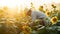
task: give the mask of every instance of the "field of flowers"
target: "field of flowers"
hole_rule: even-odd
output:
[[[20,14],[16,14],[13,17],[11,15],[6,12],[8,11],[8,7],[6,6],[1,9],[0,9],[0,34],[59,34],[60,33],[60,11],[56,9],[58,7],[53,4],[51,4],[51,6],[53,10],[50,11],[47,9],[46,10],[43,10],[44,6],[41,6],[37,9],[44,12],[48,16],[48,18],[46,18],[46,19],[48,23],[46,25],[45,27],[44,26],[42,26],[39,24],[40,21],[37,20],[37,21],[35,21],[34,23],[30,24],[31,23],[31,17],[26,15],[26,11],[28,10],[26,6],[25,9],[23,11],[25,12],[22,12],[22,9]],[[32,8],[31,9],[34,9],[34,7],[33,4],[31,3],[31,6]],[[42,27],[42,28],[41,28]],[[40,28],[41,28],[41,29]]]

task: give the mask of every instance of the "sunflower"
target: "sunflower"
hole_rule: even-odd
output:
[[[51,16],[51,12],[47,11],[45,12],[47,16]]]
[[[54,4],[50,5],[54,8],[56,8],[56,6]]]
[[[41,11],[43,11],[43,6],[40,6],[38,10]]]
[[[56,17],[52,17],[51,20],[52,24],[56,24],[58,20],[59,19],[55,16]]]

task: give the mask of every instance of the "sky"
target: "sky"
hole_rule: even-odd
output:
[[[17,5],[18,9],[21,9],[22,6],[22,8],[26,7],[30,8],[30,3],[32,2],[33,3],[35,7],[40,7],[38,6],[45,4],[43,3],[48,4],[53,2],[58,3],[60,3],[60,0],[0,0],[0,7],[8,6],[10,8],[15,8]]]

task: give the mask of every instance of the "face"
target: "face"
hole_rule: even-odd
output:
[[[30,9],[27,13],[28,17],[29,16],[31,15],[31,11]]]

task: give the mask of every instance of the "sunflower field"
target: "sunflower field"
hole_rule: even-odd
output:
[[[26,7],[25,6],[23,11],[21,7],[21,9],[19,14],[17,13],[16,13],[18,11],[16,10],[15,9],[16,12],[15,13],[11,13],[14,11],[14,10],[12,10],[10,9],[6,6],[5,6],[2,8],[0,8],[0,34],[60,34],[60,10],[58,10],[56,5],[52,4],[50,5],[52,8],[52,10],[49,10],[47,7],[46,10],[42,4],[42,6],[38,6],[40,7],[36,10],[43,11],[41,12],[45,13],[46,17],[47,15],[46,22],[47,20],[46,26],[43,26],[39,24],[41,21],[42,20],[38,21],[40,20],[35,20],[34,23],[31,23],[31,16],[27,16],[26,12],[28,11],[26,10],[30,10]],[[33,3],[31,3],[31,8],[29,9],[33,9],[31,10],[36,9],[33,5]],[[10,12],[8,12],[9,10]],[[46,6],[45,5],[45,7],[46,7]]]

